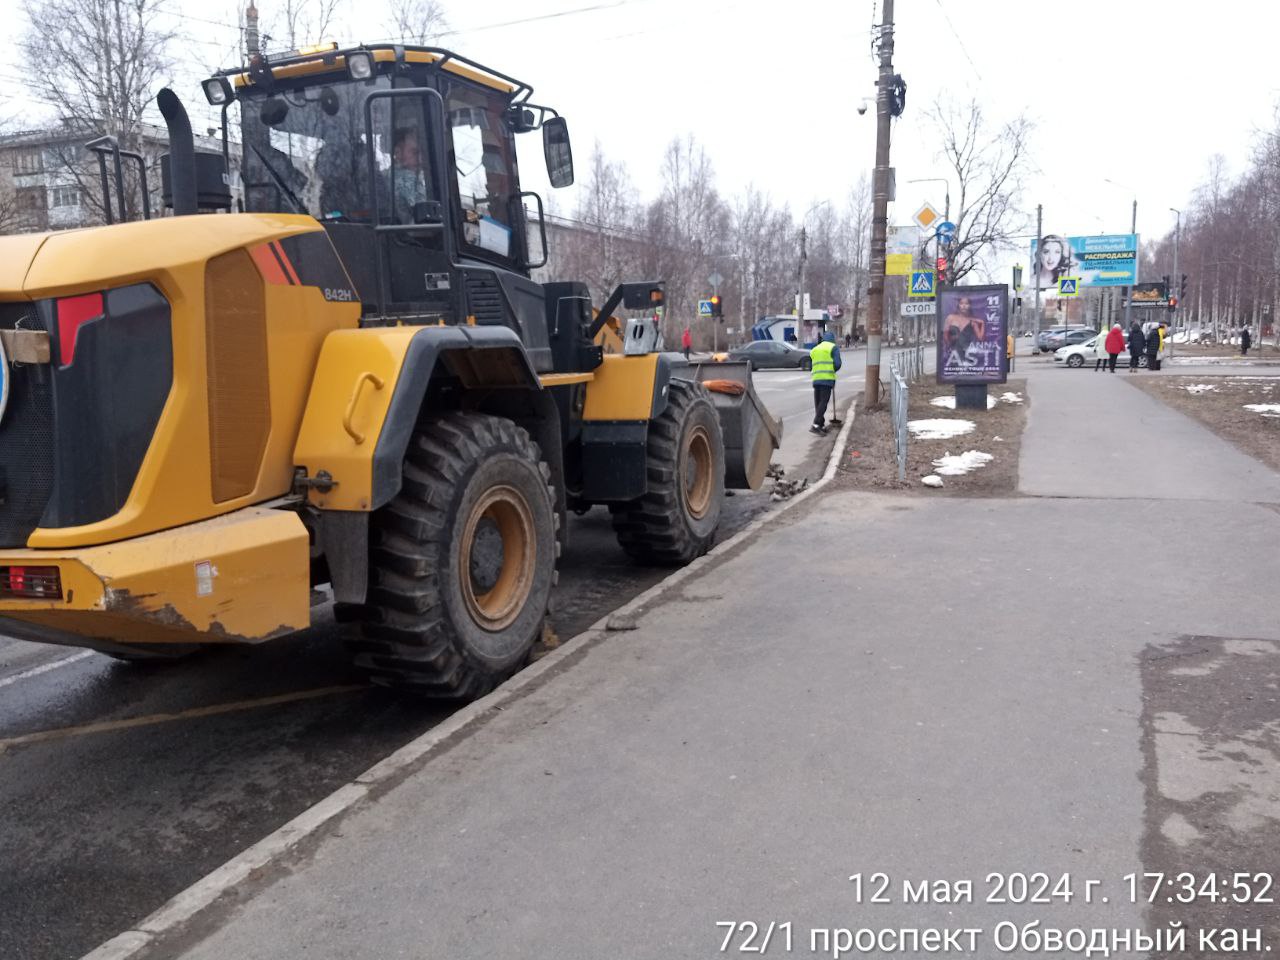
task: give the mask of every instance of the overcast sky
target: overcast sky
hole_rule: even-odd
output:
[[[944,204],[941,184],[908,184],[909,179],[944,176],[922,109],[940,94],[979,97],[993,122],[1027,111],[1038,124],[1032,151],[1036,171],[1022,200],[1034,230],[1034,206],[1043,203],[1045,232],[1076,234],[1128,232],[1131,200],[1138,198],[1138,231],[1151,238],[1173,228],[1172,207],[1186,206],[1213,153],[1223,153],[1233,174],[1244,168],[1257,130],[1270,124],[1280,91],[1273,50],[1280,32],[1280,2],[1253,0],[1223,6],[1179,0],[1074,0],[1070,4],[999,0],[898,0],[895,67],[908,83],[907,112],[894,126],[893,160],[899,187],[890,223],[906,223],[921,201]],[[875,96],[869,31],[878,6],[867,0],[493,0],[482,4],[445,0],[454,32],[443,44],[534,85],[534,101],[554,106],[568,118],[581,170],[597,139],[609,157],[624,160],[643,198],[656,194],[661,153],[672,137],[692,132],[712,157],[722,193],[730,196],[752,182],[799,215],[825,199],[841,202],[849,187],[874,161],[874,108],[862,117],[854,110],[860,98]],[[189,41],[193,64],[173,78],[185,100],[203,103],[196,82],[208,68],[234,64],[238,42],[235,0],[168,0]],[[356,10],[331,39],[354,41],[382,39],[381,0],[348,0]],[[39,106],[23,99],[16,59],[0,69],[0,102],[36,120]],[[11,36],[25,29],[20,0],[0,0],[0,28]],[[527,186],[548,193],[533,151],[521,151]],[[556,206],[569,213],[574,197],[561,190]],[[273,0],[261,0],[263,24],[271,22]]]

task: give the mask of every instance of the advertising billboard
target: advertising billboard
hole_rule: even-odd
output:
[[[1083,286],[1130,286],[1134,283],[1139,234],[1121,234],[1090,236],[1068,236],[1049,234],[1042,237],[1037,247],[1035,240],[1031,242],[1032,273],[1026,283],[1026,287],[1034,287],[1038,278],[1041,291],[1057,292],[1059,280],[1064,277],[1078,277]]]
[[[939,384],[1004,383],[1007,378],[1006,336],[1008,331],[1009,292],[1005,285],[945,287],[938,293],[937,312],[938,323],[936,377]]]
[[[1130,293],[1130,302],[1133,307],[1167,308],[1170,304],[1166,284],[1162,282],[1144,282],[1134,285]]]

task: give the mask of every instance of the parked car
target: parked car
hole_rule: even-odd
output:
[[[1105,339],[1105,335],[1096,335],[1085,342],[1061,347],[1054,352],[1054,362],[1063,362],[1067,367],[1078,368],[1084,366],[1087,362],[1091,364],[1098,359],[1107,359],[1107,354],[1103,351],[1099,339]],[[1139,366],[1145,368],[1147,364],[1147,359],[1145,354],[1139,356]],[[1120,355],[1126,357],[1125,361],[1127,365],[1127,357],[1124,353]]]
[[[1057,325],[1042,330],[1035,339],[1035,348],[1033,352],[1051,352],[1064,344],[1060,342],[1051,347],[1050,342],[1051,338],[1059,337],[1073,330],[1091,330],[1085,325]]]
[[[775,368],[785,368],[809,370],[811,363],[808,351],[789,343],[768,340],[754,342],[733,349],[728,352],[728,359],[740,361],[745,360],[750,362],[752,370]]]
[[[1046,338],[1046,347],[1049,352],[1053,352],[1063,347],[1077,345],[1092,339],[1100,333],[1096,329],[1086,328],[1072,328],[1060,334],[1053,334]]]

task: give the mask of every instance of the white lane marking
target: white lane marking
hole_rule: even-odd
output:
[[[93,651],[85,650],[59,660],[44,664],[27,670],[6,678],[0,679],[0,688],[46,673],[58,668],[69,665],[92,656]]]

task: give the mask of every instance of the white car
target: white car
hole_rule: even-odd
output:
[[[1105,340],[1105,335],[1099,335],[1080,344],[1063,347],[1054,352],[1054,361],[1064,363],[1069,367],[1078,368],[1084,366],[1086,362],[1093,362],[1100,359],[1105,361],[1108,356],[1102,349],[1102,344],[1098,341]],[[1145,353],[1139,356],[1139,366],[1143,368],[1147,367],[1147,358]],[[1127,357],[1124,362],[1127,366]],[[1121,357],[1126,356],[1122,352]]]

